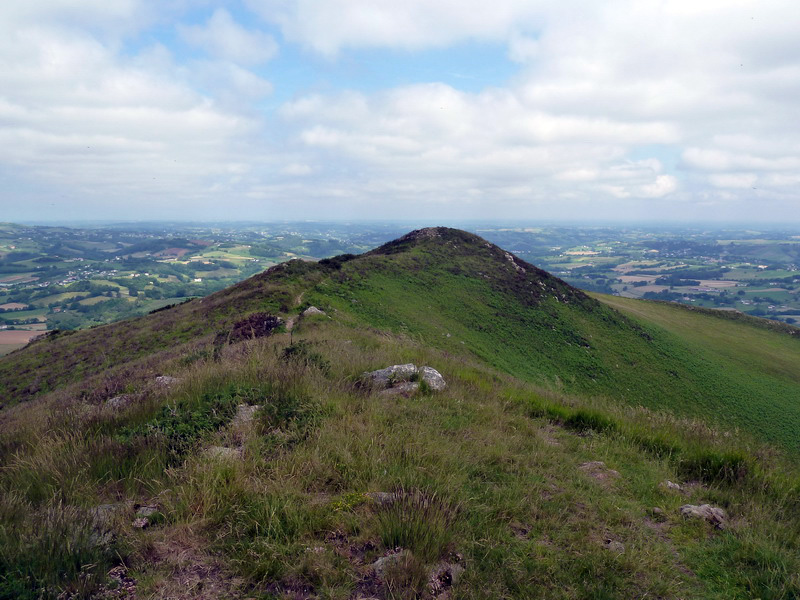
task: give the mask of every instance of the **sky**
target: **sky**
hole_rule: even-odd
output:
[[[176,220],[396,219],[444,222],[461,219],[800,222],[800,11],[795,0],[270,0],[27,0],[0,2],[0,221],[62,220]]]

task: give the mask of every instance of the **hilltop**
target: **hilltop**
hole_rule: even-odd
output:
[[[1,359],[0,511],[7,526],[0,531],[0,598],[121,593],[135,583],[139,597],[478,598],[791,598],[800,593],[798,548],[800,476],[792,461],[798,448],[800,341],[791,326],[779,331],[666,304],[591,296],[475,235],[443,227],[417,230],[364,254],[283,263],[219,292],[135,319],[82,331],[55,333]],[[439,390],[422,381],[381,391],[369,386],[362,373],[408,363],[436,369],[448,384]],[[679,508],[709,503],[725,511],[724,523],[686,519]]]

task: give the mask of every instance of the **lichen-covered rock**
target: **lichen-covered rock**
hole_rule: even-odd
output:
[[[388,388],[397,383],[405,381],[410,381],[418,372],[417,368],[414,364],[393,365],[385,368],[370,372],[364,372],[363,377],[369,380],[374,387]]]
[[[420,378],[426,383],[431,390],[438,391],[443,390],[447,385],[441,374],[434,368],[427,366],[423,366],[419,368]]]
[[[670,490],[679,492],[683,490],[682,486],[669,480],[667,480],[662,483],[663,488],[664,487]]]
[[[325,312],[313,306],[310,306],[302,312],[303,317],[308,317],[316,315],[321,315],[325,316],[326,314]]]
[[[162,375],[164,376],[159,376],[155,378],[155,383],[160,386],[167,387],[173,386],[179,382],[179,379],[171,376]]]
[[[434,368],[427,366],[418,367],[414,364],[395,365],[370,372],[366,372],[362,375],[373,387],[387,389],[397,390],[389,395],[414,393],[419,387],[417,379],[423,381],[432,391],[442,391],[446,386],[446,382],[440,373]]]
[[[727,515],[723,509],[706,504],[700,505],[687,505],[680,506],[680,513],[686,518],[692,518],[703,519],[721,530],[725,527],[727,520]]]

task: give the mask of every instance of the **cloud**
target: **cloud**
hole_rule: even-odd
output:
[[[729,208],[743,215],[797,214],[797,174],[800,170],[800,123],[795,116],[800,89],[800,14],[788,0],[636,2],[632,0],[585,1],[477,0],[244,0],[261,21],[219,8],[199,24],[181,24],[180,19],[209,9],[206,0],[115,0],[37,0],[5,3],[0,10],[0,170],[14,175],[20,198],[68,194],[90,210],[164,211],[173,205],[177,214],[228,214],[218,208],[231,202],[255,216],[343,215],[392,217],[413,214],[492,216],[670,217],[677,206],[684,215],[717,217]],[[428,57],[457,61],[459,72],[469,73],[471,61],[484,58],[476,41],[502,46],[517,71],[511,79],[468,91],[436,80],[436,59],[418,83],[413,76]],[[397,85],[389,75],[362,82],[359,75],[397,60]],[[285,48],[279,57],[270,29],[279,27]],[[334,76],[347,71],[348,90]],[[202,51],[187,58],[186,44]]]
[[[246,29],[234,21],[230,14],[225,9],[217,9],[203,26],[192,26],[178,25],[178,32],[182,39],[190,45],[202,48],[213,57],[244,65],[256,65],[265,63],[274,57],[278,51],[278,45],[272,36],[260,31]]]
[[[343,48],[376,47],[394,47],[408,49],[439,47],[468,38],[486,40],[504,40],[521,26],[529,28],[537,25],[544,3],[528,0],[501,0],[490,3],[480,0],[406,0],[399,2],[388,0],[245,0],[248,7],[268,21],[279,24],[286,39],[299,42],[323,54],[334,56]]]

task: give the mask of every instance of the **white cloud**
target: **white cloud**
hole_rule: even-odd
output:
[[[715,217],[728,207],[758,216],[769,208],[797,215],[800,128],[795,109],[800,92],[800,13],[789,0],[639,2],[635,1],[453,0],[245,0],[264,22],[277,25],[288,44],[295,42],[311,52],[287,51],[287,60],[272,61],[278,46],[269,34],[220,7],[199,25],[179,25],[176,16],[209,8],[206,0],[30,0],[0,6],[0,169],[17,177],[21,193],[65,193],[155,210],[167,204],[207,208],[234,197],[255,211],[261,202],[299,212],[329,207],[329,216],[399,216],[410,211],[439,210],[439,216],[467,210],[474,216],[530,216],[549,214],[592,216],[668,215],[675,204]],[[500,43],[519,70],[510,81],[468,93],[425,74],[426,82],[366,91],[338,89],[336,81],[307,81],[303,63],[353,65],[369,63],[371,49],[403,50],[384,54],[402,61],[409,53],[459,44],[457,52],[468,57],[472,41]],[[148,29],[154,23],[204,52],[204,57],[187,59]],[[292,98],[275,111],[276,98]]]
[[[237,23],[226,10],[220,8],[215,11],[204,26],[179,26],[178,31],[181,37],[190,45],[201,47],[214,57],[240,64],[249,65],[256,65],[264,63],[273,58],[278,52],[278,45],[272,36],[260,31],[246,29]]]
[[[544,1],[520,0],[501,0],[489,3],[482,0],[404,0],[400,2],[393,0],[246,0],[246,4],[266,20],[280,25],[285,37],[306,45],[323,54],[334,55],[342,48],[389,46],[410,49],[442,46],[465,39],[503,40],[523,25],[527,29],[538,25]]]

